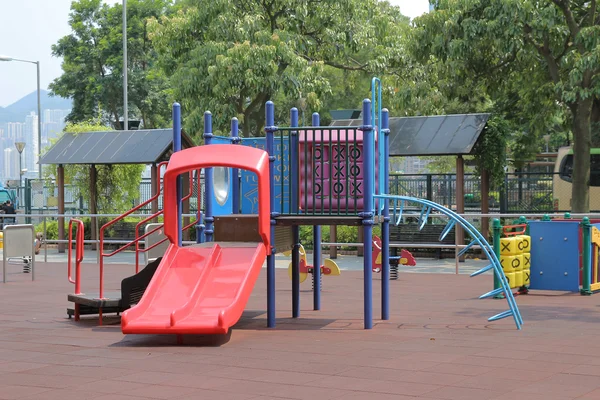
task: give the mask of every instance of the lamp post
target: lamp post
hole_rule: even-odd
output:
[[[123,126],[123,130],[128,130],[128,80],[127,39],[127,0],[123,0],[122,20],[123,42],[123,99],[124,103]]]
[[[25,147],[26,143],[24,142],[15,142],[15,146],[19,154],[19,186],[23,185],[22,184],[22,170],[23,172],[22,165],[22,153]]]
[[[37,101],[38,123],[38,138],[37,136],[38,144],[38,163],[41,159],[41,152],[42,148],[41,137],[42,130],[41,125],[41,102],[40,79],[40,62],[13,58],[11,57],[0,55],[0,61],[4,61],[8,62],[13,61],[35,64],[37,68]],[[39,164],[38,169],[39,175],[38,173],[39,179],[42,179],[42,166],[43,165]]]

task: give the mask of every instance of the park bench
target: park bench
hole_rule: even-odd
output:
[[[409,250],[414,256],[419,256],[435,254],[436,258],[441,259],[445,253],[450,253],[454,256],[455,248],[429,248],[419,247],[419,244],[446,244],[451,245],[455,244],[455,232],[453,228],[441,242],[439,238],[446,225],[438,223],[428,224],[419,229],[419,224],[415,222],[409,222],[390,226],[390,244],[402,244],[402,248]]]

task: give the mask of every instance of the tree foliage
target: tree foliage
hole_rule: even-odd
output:
[[[74,165],[70,164],[64,166],[64,175],[65,183],[70,184],[75,188],[76,195],[82,197],[88,205],[95,200],[98,213],[119,213],[131,209],[133,202],[139,198],[139,187],[144,165],[96,165],[97,174],[96,189],[97,195],[95,199],[91,199],[90,186],[90,165]],[[97,119],[85,122],[79,123],[71,123],[66,126],[64,132],[76,134],[84,132],[98,132],[112,130]],[[52,165],[44,168],[44,174],[47,181],[57,180],[57,165]]]
[[[418,19],[415,30],[421,58],[427,62],[433,58],[453,74],[454,85],[474,80],[491,98],[497,111],[504,114],[514,127],[520,127],[523,134],[516,138],[517,150],[526,153],[539,145],[541,135],[555,129],[557,120],[563,120],[573,134],[575,158],[573,184],[573,211],[584,212],[589,211],[589,189],[591,130],[595,122],[600,120],[600,25],[600,17],[595,0],[437,0],[436,11]]]
[[[82,122],[100,116],[107,122],[112,122],[120,129],[120,119],[123,113],[123,82],[122,7],[121,3],[110,6],[99,0],[79,0],[72,2],[69,22],[72,33],[60,39],[52,48],[53,56],[63,57],[63,74],[51,83],[50,88],[53,94],[73,99],[73,108],[66,120],[72,122]],[[156,67],[156,53],[148,37],[148,18],[166,14],[170,6],[170,0],[129,0],[127,7],[128,87],[129,119],[142,119],[146,128],[161,127],[169,123],[169,98],[168,81],[160,69]]]
[[[151,38],[161,56],[161,62],[172,83],[176,98],[181,102],[186,116],[185,127],[193,134],[201,133],[204,110],[212,110],[216,130],[226,130],[230,117],[237,116],[245,136],[259,136],[264,119],[264,107],[267,100],[277,100],[278,119],[287,118],[287,106],[302,106],[312,112],[323,109],[323,99],[334,95],[332,77],[341,75],[334,70],[346,71],[345,77],[351,81],[362,72],[382,72],[402,51],[394,44],[399,29],[406,29],[408,20],[400,14],[399,9],[377,0],[321,0],[301,1],[279,0],[223,0],[203,1],[181,0],[176,13],[156,19],[151,25]]]

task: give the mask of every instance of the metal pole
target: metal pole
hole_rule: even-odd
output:
[[[383,211],[382,234],[382,265],[381,288],[381,320],[390,320],[389,286],[390,277],[389,242],[390,241],[389,226],[390,219],[389,212],[389,203],[387,199],[380,199],[384,204]],[[384,178],[380,180],[379,193],[388,195],[389,189],[389,112],[386,108],[382,109],[381,118],[379,122],[380,126],[380,134],[378,140],[383,142],[383,154],[379,155],[384,161],[382,165],[384,170],[378,173]]]
[[[37,70],[37,99],[38,121],[38,172],[38,176],[41,181],[42,177],[42,164],[40,163],[42,151],[42,145],[41,136],[42,132],[41,117],[42,119],[41,112],[41,101],[40,96],[41,98],[40,81],[40,62],[38,61],[36,62]]]
[[[300,245],[299,226],[295,224],[292,228],[293,239],[292,262],[292,318],[298,318],[300,314],[300,286],[299,263],[299,253]],[[290,169],[291,181],[291,212],[296,215],[299,211],[298,203],[299,179],[298,154],[299,150],[298,131],[291,130],[290,134],[291,138],[290,161],[291,165]],[[297,108],[292,108],[290,112],[291,127],[298,127],[298,112]]]
[[[364,328],[369,329],[373,328],[372,308],[372,231],[374,222],[373,213],[373,209],[375,154],[375,150],[372,135],[374,135],[371,117],[371,101],[366,98],[363,102],[363,123],[361,128],[363,132],[363,150],[364,160],[363,165],[364,187],[363,212],[359,215],[362,217],[363,231],[363,240],[364,246],[363,250],[364,288]]]
[[[173,131],[173,153],[181,151],[182,147],[181,134],[181,109],[179,103],[174,103],[172,107]],[[182,212],[182,178],[180,174],[176,180],[177,211],[178,241],[178,246],[182,247],[182,228],[181,224]]]
[[[274,189],[274,163],[275,159],[274,152],[274,132],[278,129],[275,127],[274,114],[274,102],[268,101],[265,108],[266,115],[266,124],[265,128],[266,138],[266,148],[269,155],[269,170],[270,192],[270,210],[272,223],[270,233],[271,244],[272,250],[267,257],[267,328],[274,328],[276,324],[275,291],[275,251],[274,246],[275,242],[274,209],[275,200]]]
[[[313,310],[320,310],[320,306],[321,276],[320,272],[321,260],[321,254],[322,230],[320,225],[314,225],[313,228]],[[319,113],[316,112],[312,114],[312,126],[317,128],[320,124],[320,118]],[[322,130],[321,133],[321,140],[323,140],[322,135]]]
[[[123,0],[122,21],[123,29],[123,95],[124,107],[123,116],[124,120],[123,124],[123,130],[128,130],[128,73],[127,50],[127,0]]]
[[[205,225],[204,228],[205,242],[212,242],[214,230],[213,226],[214,218],[212,209],[214,193],[212,167],[204,169],[204,174],[205,198],[206,200],[204,218]],[[212,127],[212,115],[209,110],[204,113],[204,132],[203,137],[204,141],[204,145],[210,145],[213,136]]]
[[[582,287],[580,291],[581,295],[592,295],[591,286],[591,264],[592,260],[591,253],[591,231],[592,225],[591,225],[588,217],[584,217],[580,223],[583,231],[582,233],[583,245],[582,244],[583,250],[583,274],[582,272],[583,278]]]

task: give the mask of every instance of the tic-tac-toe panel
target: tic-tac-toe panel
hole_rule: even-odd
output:
[[[529,226],[531,241],[531,289],[570,291],[575,292],[579,291],[579,231],[580,227],[578,221],[568,222],[530,221]]]
[[[322,213],[354,213],[362,211],[364,203],[364,153],[363,133],[357,129],[315,129],[300,132],[300,152],[299,156],[300,164],[300,201],[301,207],[305,212]],[[378,175],[376,170],[376,180]]]

